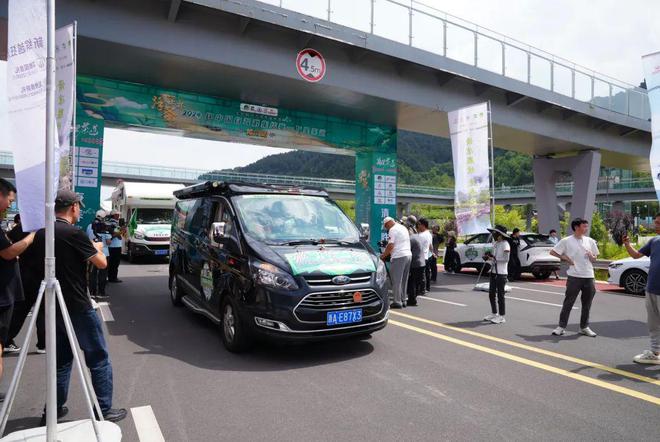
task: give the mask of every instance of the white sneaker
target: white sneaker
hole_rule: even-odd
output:
[[[656,364],[660,365],[660,356],[652,351],[646,349],[642,354],[636,355],[633,359],[634,362],[641,364]]]
[[[46,352],[45,347],[44,349],[37,347],[36,352],[38,354],[45,354]]]
[[[489,322],[494,318],[498,315],[497,314],[493,314],[491,313],[484,317],[483,320],[485,322]]]
[[[557,327],[557,328],[553,330],[552,335],[559,336],[563,336],[565,333],[565,329],[562,327]]]
[[[504,316],[496,315],[495,317],[490,320],[493,324],[502,324],[506,322],[506,321]]]
[[[592,330],[588,327],[584,327],[586,328],[582,328],[579,332],[581,334],[590,337],[597,337],[597,334]]]

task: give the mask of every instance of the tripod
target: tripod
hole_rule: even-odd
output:
[[[29,324],[25,341],[20,351],[17,364],[0,414],[0,436],[4,434],[7,423],[20,381],[25,364],[30,343],[40,307],[45,295],[46,299],[47,345],[47,352],[52,356],[47,362],[50,374],[56,371],[55,362],[56,347],[55,300],[59,306],[63,322],[66,330],[68,341],[72,351],[75,366],[81,379],[87,407],[97,442],[103,441],[95,415],[102,421],[103,417],[88,371],[81,364],[80,350],[77,344],[77,338],[63,296],[59,282],[53,276],[42,281]],[[56,410],[46,410],[46,412],[56,413]]]

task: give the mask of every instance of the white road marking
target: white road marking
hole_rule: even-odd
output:
[[[534,292],[544,293],[557,295],[562,296],[564,296],[564,293],[562,292],[549,291],[545,290],[532,289],[524,287],[517,286],[513,286],[509,285],[509,287],[521,290],[524,290]]]
[[[108,302],[99,302],[99,310],[101,314],[101,316],[104,322],[112,322],[114,321],[114,317],[110,308]]]
[[[508,295],[504,298],[509,299],[521,301],[546,305],[558,307],[564,307],[560,304],[557,304],[540,301],[533,300],[522,298],[512,297]],[[579,308],[575,307],[572,307],[573,310],[577,310]]]
[[[468,305],[449,301],[433,298],[425,296],[422,296],[417,298],[418,299],[423,299],[438,302],[453,305],[458,306],[465,307]]]
[[[164,442],[165,440],[162,433],[152,408],[152,407],[148,405],[146,406],[131,408],[131,412],[137,432],[139,441],[142,442]]]

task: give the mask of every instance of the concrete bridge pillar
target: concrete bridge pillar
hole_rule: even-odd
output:
[[[397,218],[401,218],[404,215],[408,215],[411,213],[412,209],[412,204],[409,202],[398,202],[397,207]]]
[[[568,172],[572,174],[574,185],[573,194],[570,206],[566,208],[570,210],[571,218],[581,217],[591,222],[594,208],[601,157],[600,151],[586,151],[572,157],[558,158],[535,158],[533,163],[534,181],[539,223],[539,232],[546,233],[553,228],[559,231],[559,213],[555,186],[558,173],[563,172]]]

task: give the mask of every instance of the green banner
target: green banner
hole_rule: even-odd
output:
[[[230,142],[246,142],[277,147],[317,148],[320,152],[325,148],[330,148],[390,152],[394,152],[396,132],[394,128],[339,118],[279,108],[275,108],[232,100],[199,95],[154,87],[93,77],[79,76],[77,84],[77,98],[82,107],[90,114],[115,124],[130,126],[142,126],[182,131],[184,135]]]
[[[320,152],[347,149],[356,154],[356,222],[370,224],[372,246],[384,236],[381,223],[384,216],[396,216],[396,129],[391,127],[311,113],[177,91],[150,86],[79,75],[77,82],[77,99],[84,112],[77,112],[89,121],[103,121],[120,126],[148,127],[176,132],[180,135],[224,141],[266,145],[275,147],[304,148]],[[94,205],[98,207],[98,197]]]
[[[94,118],[89,116],[78,106],[76,114],[76,149],[74,161],[74,190],[83,195],[83,201],[85,205],[79,225],[85,227],[93,221],[96,212],[100,207],[100,196],[102,176],[103,141],[104,123],[103,119]]]
[[[357,272],[372,272],[376,270],[375,266],[369,254],[363,251],[322,249],[318,250],[299,251],[284,255],[291,266],[294,275],[319,273],[333,276],[350,274]]]

